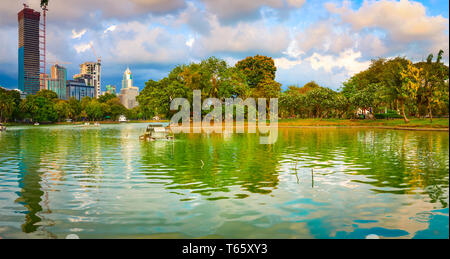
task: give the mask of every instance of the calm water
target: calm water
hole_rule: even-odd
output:
[[[418,132],[349,128],[318,128],[280,129],[276,145],[260,145],[258,136],[254,134],[216,135],[177,135],[176,141],[140,142],[137,137],[144,132],[146,124],[121,124],[96,127],[51,126],[9,127],[7,133],[0,133],[0,238],[63,238],[72,232],[83,238],[141,238],[195,238],[199,237],[222,238],[363,238],[370,233],[389,238],[449,238],[449,132]]]

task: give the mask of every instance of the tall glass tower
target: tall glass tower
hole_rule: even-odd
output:
[[[128,66],[123,75],[122,86],[121,91],[119,95],[121,102],[127,109],[131,109],[137,106],[138,104],[136,98],[139,94],[139,88],[133,86],[133,81],[132,74]]]
[[[27,95],[37,93],[40,89],[40,60],[39,37],[40,31],[39,27],[40,19],[40,13],[24,5],[24,9],[18,13],[18,56],[19,73],[18,74],[18,88]]]
[[[122,89],[127,88],[129,88],[133,86],[133,83],[132,74],[128,66],[123,75],[122,85]]]

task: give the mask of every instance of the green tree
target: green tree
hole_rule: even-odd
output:
[[[86,104],[85,111],[89,120],[101,120],[103,117],[104,116],[102,104],[95,99],[91,99],[89,103]]]
[[[73,97],[70,97],[68,101],[68,117],[72,119],[73,120],[77,120],[82,110],[81,104],[80,101],[79,101]]]
[[[68,118],[69,116],[70,107],[67,101],[63,100],[58,100],[54,106],[54,108],[58,115],[58,121],[62,121]]]
[[[318,118],[322,119],[324,117],[328,116],[328,115],[333,107],[334,100],[334,96],[336,93],[332,90],[328,88],[319,87],[314,89],[307,93],[306,97],[308,105],[312,106],[312,111],[315,117]]]
[[[0,122],[11,120],[18,115],[19,106],[21,101],[19,92],[14,90],[9,91],[2,88],[0,88]]]
[[[200,90],[202,99],[209,98],[218,98],[222,100],[225,98],[239,96],[245,98],[251,95],[246,80],[244,73],[236,68],[228,66],[225,61],[214,57],[211,57],[199,63],[192,63],[188,65],[181,65],[177,66],[170,72],[168,76],[158,81],[150,80],[147,82],[145,87],[140,93],[137,99],[140,107],[140,112],[143,117],[150,118],[156,115],[163,117],[168,117],[173,113],[170,109],[170,102],[175,98],[181,97],[187,98],[192,105],[192,94],[193,90]]]
[[[410,123],[406,115],[405,106],[406,102],[411,99],[410,92],[402,79],[401,72],[406,69],[410,61],[404,58],[400,57],[396,57],[385,62],[383,71],[380,75],[382,79],[381,82],[383,83],[386,90],[386,94],[399,103],[401,108],[401,112],[404,119],[405,123]]]
[[[369,110],[371,109],[369,108],[374,106],[375,99],[375,95],[374,94],[377,87],[377,84],[369,84],[368,86],[358,91],[351,95],[350,99],[349,97],[349,101],[353,106],[354,107],[360,108],[363,110]]]
[[[351,106],[349,101],[344,94],[340,93],[336,93],[333,99],[333,106],[335,110],[336,116],[338,118],[343,118],[346,113],[348,113]]]
[[[58,100],[58,95],[54,92],[50,90],[41,90],[36,93],[37,98],[38,97],[42,97],[48,100],[53,102],[57,102],[59,99]]]
[[[56,93],[46,90],[41,90],[35,95],[28,95],[25,100],[21,103],[20,108],[23,113],[34,121],[39,122],[54,122],[58,120],[58,114],[55,108],[55,103],[58,99]]]
[[[118,97],[115,94],[105,93],[99,97],[98,100],[101,103],[106,103],[110,100]]]
[[[426,62],[420,62],[414,65],[419,69],[414,71],[420,74],[414,78],[414,73],[410,70],[414,69],[410,67],[409,71],[405,71],[404,79],[411,85],[416,86],[416,91],[418,102],[426,105],[427,110],[431,123],[433,116],[433,108],[440,105],[445,105],[445,100],[448,99],[448,86],[445,84],[449,77],[449,71],[448,67],[441,63],[443,52],[444,51],[440,50],[435,62],[432,61],[433,55],[429,55]]]
[[[253,57],[248,57],[240,61],[235,65],[237,69],[242,71],[246,77],[247,81],[247,85],[251,88],[257,88],[261,81],[267,78],[275,81],[276,67],[274,61],[271,57],[257,55]]]
[[[109,108],[105,111],[104,109],[104,114],[110,116],[113,121],[117,120],[120,115],[125,115],[127,114],[127,110],[126,107],[123,106],[119,98],[111,98],[113,99],[108,100],[106,104],[108,107]]]

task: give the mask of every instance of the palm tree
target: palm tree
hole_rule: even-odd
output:
[[[13,99],[11,98],[6,94],[0,94],[0,122],[3,122],[4,119],[5,123],[7,119],[13,112],[15,107],[15,103]]]

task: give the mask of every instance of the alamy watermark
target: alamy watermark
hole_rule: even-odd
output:
[[[244,101],[240,98],[226,98],[223,104],[218,98],[208,98],[201,102],[201,90],[193,90],[192,121],[192,129],[190,120],[191,110],[191,106],[189,102],[186,98],[176,98],[171,101],[170,110],[180,110],[173,115],[170,121],[170,127],[173,133],[200,133],[204,132],[209,133],[233,133],[235,128],[236,133],[245,133],[245,108],[247,108],[247,133],[255,133],[256,131],[265,136],[260,136],[260,144],[272,144],[276,142],[278,137],[278,98],[269,98],[269,109],[267,109],[267,98],[257,98],[256,102],[254,98],[248,98]],[[202,118],[202,111],[211,111]],[[267,125],[267,111],[270,121]],[[180,127],[179,123],[180,119],[182,123]],[[222,122],[225,117],[225,123]],[[225,111],[222,110],[225,106]]]

